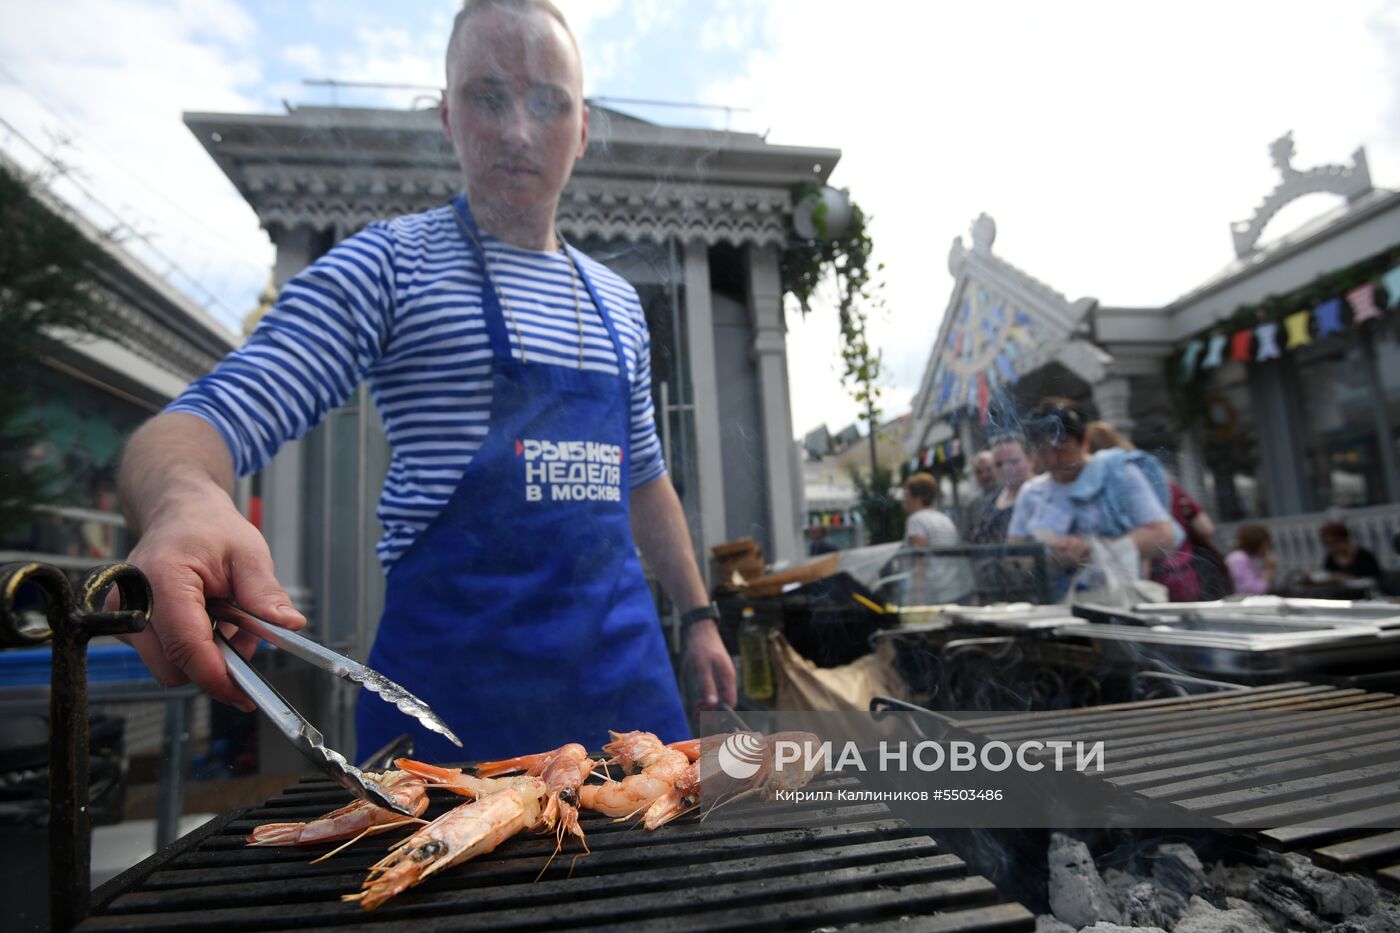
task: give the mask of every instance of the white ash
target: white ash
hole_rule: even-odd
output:
[[[1035,933],[1077,933],[1077,928],[1061,921],[1052,915],[1044,914],[1036,916]]]
[[[1061,833],[1052,833],[1049,849],[1049,898],[1051,910],[1056,918],[1077,928],[1088,927],[1101,919],[1116,923],[1121,921],[1121,911],[1113,901],[1088,849],[1083,842]]]
[[[1259,913],[1243,902],[1235,901],[1236,906],[1221,910],[1199,896],[1193,896],[1185,912],[1172,928],[1172,933],[1272,933],[1272,928],[1267,925]]]
[[[1259,864],[1203,864],[1193,848],[1180,842],[1164,843],[1140,852],[1124,866],[1098,869],[1085,843],[1066,834],[1054,833],[1048,850],[1050,915],[1037,917],[1037,933],[1064,933],[1068,930],[1114,933],[1119,930],[1160,931],[1167,933],[1270,933],[1276,931],[1343,933],[1393,933],[1400,930],[1400,899],[1365,876],[1328,871],[1297,854],[1262,853]]]
[[[1163,889],[1148,881],[1139,881],[1126,890],[1121,900],[1123,921],[1130,925],[1141,927],[1168,927],[1185,912],[1187,904],[1185,898],[1173,891]]]

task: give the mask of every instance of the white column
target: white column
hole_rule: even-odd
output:
[[[303,497],[305,468],[303,441],[294,440],[286,443],[262,473],[263,511],[263,533],[268,542],[278,580],[285,588],[295,607],[311,619],[314,611],[312,593],[306,582],[305,551],[305,510]],[[318,233],[308,226],[299,226],[290,230],[278,231],[274,237],[277,252],[274,269],[274,284],[279,291],[291,277],[305,268],[317,258]]]
[[[1217,503],[1207,501],[1205,481],[1203,448],[1199,437],[1201,428],[1194,426],[1181,433],[1178,440],[1177,477],[1179,485],[1202,504],[1206,511],[1214,514]]]
[[[1093,397],[1099,411],[1100,419],[1109,423],[1126,439],[1130,437],[1134,424],[1130,414],[1131,389],[1129,379],[1125,376],[1119,375],[1109,377],[1093,387]]]
[[[725,541],[725,501],[719,402],[708,246],[697,240],[686,243],[684,249],[684,266],[686,333],[694,423],[699,496],[701,566],[708,575],[709,560],[703,559],[709,548]]]
[[[772,244],[748,249],[749,308],[754,327],[753,355],[757,366],[764,433],[764,446],[771,543],[775,560],[800,560],[804,554],[794,494],[791,488],[793,445],[778,248]]]

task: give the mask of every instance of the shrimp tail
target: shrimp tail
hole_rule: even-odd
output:
[[[550,751],[494,761],[484,762],[478,765],[476,769],[476,774],[484,779],[517,772],[536,773],[541,766],[558,753],[560,749],[555,749]]]
[[[684,740],[670,743],[666,746],[680,752],[685,755],[690,762],[696,762],[702,755],[701,744],[705,739],[693,739]]]
[[[395,763],[400,770],[419,777],[433,785],[440,787],[462,796],[478,799],[503,789],[503,783],[496,780],[468,775],[458,768],[445,768],[431,765],[406,758],[399,758]]]

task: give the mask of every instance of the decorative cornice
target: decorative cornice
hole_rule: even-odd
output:
[[[787,242],[792,204],[789,190],[777,188],[693,185],[661,185],[651,182],[591,177],[574,178],[566,190],[559,206],[558,223],[565,234],[576,238],[593,237],[634,241],[698,240],[708,245],[782,245]]]
[[[1098,303],[1093,299],[1082,299],[1072,302],[1062,293],[998,256],[993,255],[992,248],[997,233],[994,219],[984,213],[973,222],[972,231],[973,246],[970,250],[964,247],[961,235],[954,238],[948,258],[949,272],[958,280],[966,273],[979,274],[983,280],[1020,293],[1016,296],[1036,306],[1039,311],[1052,313],[1067,330],[1077,325],[1088,311]]]
[[[558,212],[558,225],[565,235],[575,239],[594,237],[635,241],[699,240],[711,246],[723,242],[738,245],[786,244],[792,200],[788,190],[780,188],[662,184],[656,182],[593,176],[576,176],[565,190]],[[374,221],[440,206],[460,191],[460,175],[456,168],[392,170],[377,167],[253,164],[245,167],[246,194],[264,226],[292,228],[301,225],[334,231],[339,238]]]
[[[948,258],[948,268],[956,280],[912,409],[922,426],[913,435],[923,437],[931,423],[949,411],[966,407],[980,372],[992,384],[1023,375],[1057,359],[1090,382],[1102,377],[1111,357],[1077,335],[1082,323],[1096,305],[1095,299],[1085,298],[1074,301],[992,253],[997,230],[993,218],[983,213],[973,222],[971,248],[965,247],[961,236],[954,239]],[[1017,345],[1002,358],[1001,348]]]
[[[1296,170],[1291,164],[1295,150],[1291,130],[1272,143],[1270,149],[1272,158],[1281,175],[1280,183],[1269,193],[1250,219],[1232,223],[1231,229],[1237,258],[1245,258],[1256,251],[1259,238],[1269,221],[1287,204],[1308,194],[1331,193],[1353,200],[1371,191],[1372,187],[1364,148],[1358,148],[1352,157],[1352,166],[1336,164],[1324,165],[1305,171]]]
[[[782,247],[789,239],[792,190],[800,183],[824,181],[840,157],[839,150],[772,145],[757,135],[655,125],[594,107],[589,151],[576,167],[560,205],[558,224],[569,237],[660,241],[675,240]],[[285,115],[186,114],[186,123],[257,213],[264,226],[306,226],[344,236],[374,221],[437,207],[461,190],[460,169],[440,130],[436,113],[297,107]]]

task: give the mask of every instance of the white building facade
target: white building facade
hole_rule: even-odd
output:
[[[1112,308],[1087,297],[1071,300],[994,254],[995,223],[984,215],[973,223],[971,248],[956,239],[948,262],[956,282],[916,400],[909,453],[915,457],[957,437],[964,450],[976,450],[999,431],[1017,429],[1017,416],[1047,394],[1088,402],[1095,414],[1176,469],[1180,482],[1218,519],[1220,544],[1228,547],[1240,522],[1269,524],[1284,570],[1316,569],[1323,561],[1315,530],[1326,521],[1341,518],[1386,564],[1396,563],[1389,540],[1400,525],[1400,295],[1400,193],[1373,188],[1362,149],[1350,163],[1302,170],[1292,166],[1293,141],[1286,135],[1270,147],[1281,178],[1251,218],[1231,225],[1237,257],[1219,274],[1163,308]],[[1323,192],[1341,201],[1333,210],[1261,247],[1259,237],[1281,208],[1299,198]]]

